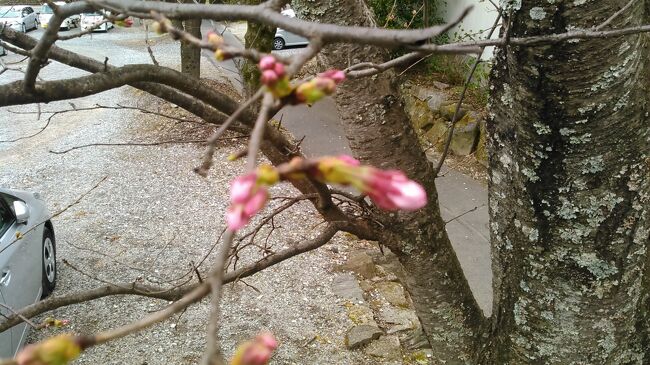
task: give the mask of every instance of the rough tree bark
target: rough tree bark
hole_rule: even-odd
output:
[[[193,46],[186,42],[181,42],[181,71],[184,73],[196,78],[200,78],[200,72],[201,50]],[[182,22],[184,30],[197,38],[202,38],[201,27],[202,19],[190,19]]]
[[[248,22],[245,37],[245,47],[248,49],[253,48],[263,52],[269,53],[272,49],[272,44],[276,29],[275,28],[252,22]],[[249,60],[245,60],[242,65],[241,72],[245,87],[245,91],[248,97],[252,96],[259,87],[260,85],[259,79],[260,77],[260,73],[256,63]],[[258,5],[266,0],[245,0],[241,3],[249,5]]]
[[[449,240],[440,213],[432,166],[427,160],[401,104],[394,86],[391,82],[395,75],[388,71],[371,78],[359,79],[344,83],[338,89],[336,99],[339,113],[348,139],[355,156],[364,162],[383,168],[399,168],[426,187],[430,201],[427,207],[416,213],[376,213],[387,233],[380,243],[388,246],[397,254],[408,275],[407,288],[413,300],[437,363],[455,364],[468,362],[478,339],[478,329],[483,321],[483,315],[472,295]],[[310,1],[292,1],[302,18],[335,24],[373,26],[373,14],[361,0],[345,0],[331,1],[315,4]],[[386,53],[375,48],[337,44],[327,49],[323,53],[330,66],[342,69],[356,62],[365,61],[379,62],[385,59]]]
[[[181,60],[181,72],[196,78],[200,78],[201,49],[193,46],[187,42],[181,40],[180,44]],[[189,19],[183,21],[174,19],[173,24],[176,28],[184,30],[197,38],[202,38],[201,29],[202,19]],[[179,1],[179,2],[192,3],[192,0]]]
[[[533,48],[511,47],[498,52],[492,76],[492,120],[489,124],[490,144],[490,208],[495,298],[491,337],[481,363],[498,364],[542,363],[547,364],[648,364],[648,248],[650,221],[648,216],[650,171],[649,167],[648,78],[648,35],[634,35],[625,37],[565,43]],[[630,0],[558,1],[534,0],[509,6],[512,37],[564,32],[573,28],[590,28],[602,22],[624,6]],[[612,27],[648,24],[647,1],[637,1],[630,9],[614,20]]]

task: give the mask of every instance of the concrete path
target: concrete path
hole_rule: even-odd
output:
[[[447,223],[446,229],[476,299],[486,315],[490,315],[492,310],[492,278],[489,236],[487,198],[487,189],[474,179],[456,171],[443,168],[441,175],[436,181],[442,216]],[[282,120],[282,124],[298,138],[306,137],[301,145],[306,156],[319,156],[346,153],[350,155],[351,151],[341,125],[335,102],[330,97],[309,107],[304,105],[284,107],[274,118]],[[216,62],[210,52],[204,54],[219,68],[237,70],[232,61]],[[243,47],[237,38],[226,30],[223,34],[226,42]],[[238,73],[234,70],[229,76],[233,83],[239,83],[238,91],[242,87]],[[202,28],[204,32],[215,26],[205,21]],[[282,52],[296,53],[301,49],[291,49]],[[217,30],[223,31],[223,26],[217,25]]]

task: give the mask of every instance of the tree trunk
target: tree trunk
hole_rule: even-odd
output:
[[[184,41],[181,41],[181,72],[196,78],[200,78],[201,49],[190,44]],[[202,19],[190,19],[182,22],[183,28],[185,31],[200,39],[202,37],[201,30]]]
[[[270,53],[272,48],[273,39],[277,28],[263,25],[258,23],[248,22],[245,37],[245,47],[248,49],[256,49],[261,52]],[[241,73],[244,81],[245,91],[248,97],[252,96],[260,86],[260,73],[256,63],[249,60],[245,60],[242,65]],[[243,3],[249,5],[258,5],[266,0],[244,0]]]
[[[364,162],[383,168],[399,168],[426,187],[430,201],[426,208],[414,213],[376,213],[376,217],[386,228],[383,243],[397,254],[409,277],[407,287],[433,350],[435,363],[462,364],[469,360],[478,339],[477,330],[483,320],[482,313],[473,297],[445,230],[445,224],[441,218],[431,165],[427,160],[390,80],[395,76],[388,72],[373,77],[344,82],[337,91],[336,98],[338,109],[351,147],[356,157]],[[330,1],[315,6],[311,1],[295,1],[291,3],[298,9],[301,18],[338,24],[359,25],[372,25],[372,12],[360,0],[346,0]],[[385,56],[385,52],[369,47],[337,45],[325,49],[324,54],[331,67],[342,69],[352,64],[363,61],[381,61]]]
[[[490,176],[489,193],[495,298],[491,337],[481,362],[487,364],[635,364],[648,363],[648,247],[650,223],[648,215],[650,189],[647,69],[648,55],[646,34],[607,39],[568,42],[536,48],[513,47],[498,51],[491,82],[492,121],[488,124],[490,139],[489,154]],[[597,26],[630,1],[624,0],[561,1],[532,0],[519,3],[521,9],[512,9],[510,34],[515,37],[565,32],[571,29]],[[638,1],[618,18],[609,26],[616,28],[647,23],[646,1]]]

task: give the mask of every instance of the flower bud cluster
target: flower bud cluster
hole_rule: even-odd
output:
[[[18,365],[66,365],[79,356],[82,350],[75,336],[65,334],[53,337],[41,342],[27,346],[17,355],[15,360]]]
[[[238,347],[231,361],[230,365],[267,365],[273,355],[273,351],[277,348],[278,344],[277,340],[270,334],[260,334],[252,341],[247,342]]]
[[[334,93],[338,84],[345,80],[345,72],[338,70],[329,70],[308,81],[298,85],[295,91],[295,95],[298,102],[305,103],[310,105],[326,96]]]
[[[279,181],[279,174],[276,169],[268,165],[260,165],[256,171],[248,174],[237,177],[231,184],[230,195],[231,204],[226,213],[226,220],[228,228],[232,231],[237,231],[247,224],[253,216],[263,209],[268,200],[268,192],[267,187],[273,185]]]

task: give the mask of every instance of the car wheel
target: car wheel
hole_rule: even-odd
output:
[[[278,37],[275,37],[273,41],[273,49],[276,50],[280,50],[284,48],[285,46],[285,42],[282,38]]]
[[[54,235],[52,231],[46,227],[44,231],[42,247],[42,264],[43,268],[42,277],[42,298],[47,297],[54,289],[56,285],[57,274],[56,255],[56,248]]]
[[[26,33],[26,27],[24,23],[22,24],[21,25],[21,32]]]

